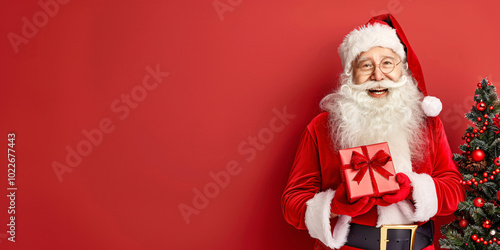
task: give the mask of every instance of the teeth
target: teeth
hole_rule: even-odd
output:
[[[369,92],[379,95],[383,94],[388,90],[386,89],[372,89],[368,91],[371,91]]]

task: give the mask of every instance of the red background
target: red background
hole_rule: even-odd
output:
[[[485,76],[499,86],[500,31],[498,17],[500,4],[468,1],[451,2],[398,0],[380,1],[273,1],[219,0],[229,8],[219,16],[212,0],[186,1],[70,1],[52,9],[53,16],[41,13],[43,9],[36,0],[0,2],[0,136],[6,139],[0,149],[7,151],[7,133],[16,132],[17,191],[16,196],[16,244],[7,240],[7,158],[0,174],[0,249],[312,249],[313,242],[306,231],[298,231],[284,221],[280,208],[280,199],[300,136],[307,123],[319,112],[318,101],[335,87],[341,68],[336,50],[344,35],[376,14],[391,11],[402,26],[421,62],[430,94],[441,98],[444,108],[441,116],[452,148],[455,153],[467,124],[463,116],[470,108],[476,83]],[[114,130],[103,135],[102,141],[69,172],[64,174],[60,183],[52,165],[56,162],[66,165],[67,146],[74,149],[87,138],[81,132],[99,128],[101,119],[109,119]],[[139,91],[148,66],[154,68],[158,65],[160,71],[169,73],[157,87],[146,92],[147,96],[125,115],[121,95]],[[179,209],[179,204],[194,207],[195,190],[203,190],[208,186],[211,197],[191,215],[187,224]],[[14,35],[23,36],[24,17],[38,23],[37,32],[24,42],[14,46],[8,38]],[[210,173],[223,171],[233,161],[239,164],[224,187],[215,186]],[[272,109],[285,110],[293,117],[284,125]],[[117,112],[110,107],[117,99],[123,112]],[[251,146],[252,137],[257,137],[258,146]]]

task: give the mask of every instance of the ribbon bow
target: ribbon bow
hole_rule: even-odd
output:
[[[352,152],[351,163],[354,169],[359,170],[359,171],[353,179],[355,181],[359,184],[368,170],[373,170],[377,172],[382,176],[388,180],[390,176],[394,175],[382,167],[387,164],[391,157],[384,150],[380,150],[370,159],[367,152],[364,150],[363,155],[355,151]]]

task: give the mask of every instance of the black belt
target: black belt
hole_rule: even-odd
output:
[[[413,242],[414,250],[420,250],[428,246],[432,245],[434,233],[434,222],[431,220],[420,226],[416,227],[416,225],[390,225],[379,228],[357,224],[351,223],[350,226],[350,230],[347,241],[345,245],[357,248],[369,250],[378,250],[384,248],[380,241],[382,235],[383,242],[386,242],[386,249],[395,250],[410,250]],[[409,228],[413,226],[414,239],[412,243],[412,229]]]

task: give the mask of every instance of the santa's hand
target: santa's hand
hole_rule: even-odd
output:
[[[400,190],[393,194],[387,194],[382,196],[383,201],[384,201],[391,204],[410,198],[412,186],[411,187],[411,182],[409,178],[406,174],[402,173],[397,173],[396,175],[396,179],[400,186]]]
[[[370,210],[375,204],[376,199],[368,197],[364,197],[352,203],[348,202],[347,195],[344,182],[342,183],[336,191],[333,199],[331,205],[331,213],[338,215],[346,215],[352,217],[358,216],[359,215],[364,214]]]

